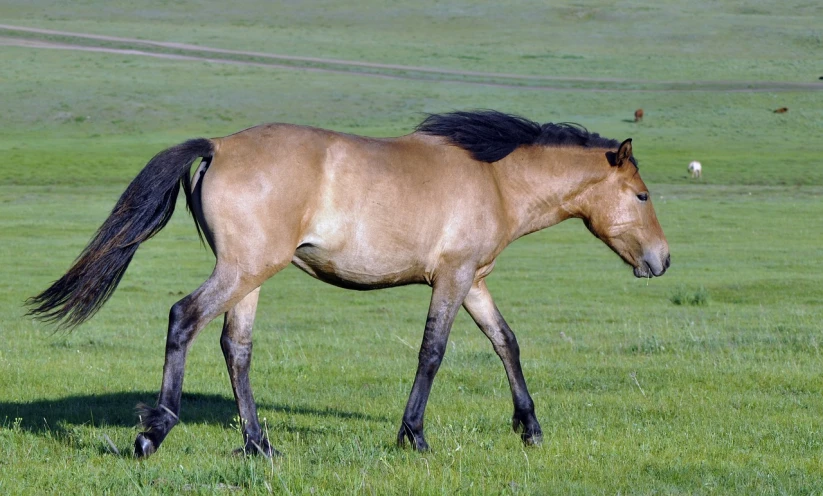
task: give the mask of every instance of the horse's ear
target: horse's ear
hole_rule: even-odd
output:
[[[632,156],[632,139],[630,138],[622,142],[617,152],[607,152],[607,159],[611,165],[619,167],[629,162]]]

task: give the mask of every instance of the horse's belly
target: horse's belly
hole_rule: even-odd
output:
[[[384,253],[380,255],[369,253],[369,250],[328,250],[313,244],[302,244],[295,252],[292,263],[303,271],[320,280],[341,287],[349,289],[366,290],[426,282],[424,271],[415,261],[401,253]]]

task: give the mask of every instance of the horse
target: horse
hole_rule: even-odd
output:
[[[642,121],[644,114],[643,109],[637,109],[634,113],[634,122],[638,122]]]
[[[66,274],[28,302],[31,316],[71,329],[89,319],[111,296],[139,245],[161,230],[172,216],[179,190],[183,190],[197,230],[216,256],[214,271],[200,287],[171,306],[160,394],[155,407],[141,406],[141,426],[133,447],[136,458],[153,455],[179,419],[186,353],[201,329],[214,318],[224,314],[221,343],[241,423],[244,445],[238,452],[268,456],[278,454],[260,428],[249,379],[252,350],[252,329],[261,284],[291,263],[316,279],[347,289],[366,290],[421,283],[431,287],[431,298],[415,376],[396,440],[421,452],[430,449],[424,435],[424,414],[432,384],[444,355],[451,326],[461,305],[491,342],[507,373],[514,409],[512,425],[527,445],[539,444],[543,435],[522,371],[518,341],[495,304],[485,282],[502,250],[516,239],[573,217],[582,219],[586,227],[628,264],[637,278],[661,277],[670,265],[669,248],[632,151],[632,140],[613,141],[573,124],[540,124],[522,117],[489,110],[429,114],[409,135],[393,138],[370,138],[299,125],[273,123],[250,128],[225,137],[191,139],[156,154],[123,192],[112,211]],[[191,166],[201,158],[192,176]]]
[[[702,178],[702,166],[700,162],[697,161],[693,161],[689,163],[687,170],[692,178]]]
[[[779,108],[774,110],[773,113],[784,113],[788,112],[789,109],[786,107],[781,107]]]

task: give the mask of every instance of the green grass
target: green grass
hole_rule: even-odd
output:
[[[819,91],[770,92],[550,91],[493,88],[460,83],[404,81],[100,54],[1,47],[0,78],[0,261],[0,493],[234,493],[753,494],[819,494],[823,483],[823,392],[821,255],[823,202],[823,111]],[[427,410],[427,437],[434,451],[423,455],[394,447],[393,441],[411,384],[428,301],[428,288],[410,287],[363,293],[332,288],[289,268],[264,285],[258,312],[252,385],[273,444],[287,455],[271,461],[230,456],[241,440],[215,321],[197,339],[187,365],[181,421],[156,455],[143,462],[111,453],[107,438],[126,456],[136,433],[135,403],[154,401],[160,383],[168,308],[207,278],[213,263],[181,206],[167,229],[141,248],[114,297],[94,320],[68,335],[24,318],[23,301],[63,273],[101,223],[126,185],[155,152],[189,137],[222,135],[265,121],[287,121],[380,136],[405,134],[428,112],[485,107],[519,113],[540,121],[576,121],[608,137],[631,138],[672,251],[673,266],[663,279],[639,280],[576,220],[522,239],[504,252],[488,285],[519,338],[526,375],[545,434],[542,447],[527,450],[510,430],[511,400],[503,369],[487,341],[463,312],[459,316]],[[815,3],[571,3],[552,8],[537,4],[427,3],[382,6],[253,2],[218,6],[211,2],[155,2],[136,9],[119,2],[37,2],[7,2],[1,9],[4,23],[299,55],[526,74],[666,80],[816,81],[823,12]],[[702,181],[688,180],[685,165],[697,158],[705,167]],[[643,123],[626,122],[638,106],[647,112]]]

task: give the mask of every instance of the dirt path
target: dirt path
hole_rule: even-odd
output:
[[[765,92],[823,90],[823,83],[813,82],[723,81],[690,80],[676,81],[635,79],[543,76],[458,70],[325,58],[309,57],[216,48],[188,44],[80,33],[0,24],[0,31],[67,37],[150,47],[157,47],[193,53],[191,55],[173,54],[134,49],[123,49],[84,45],[80,43],[65,43],[30,38],[0,37],[0,46],[6,46],[121,54],[165,59],[281,69],[285,70],[352,75],[388,79],[457,83],[493,87],[545,91],[581,91],[596,92],[613,91],[686,92],[709,91],[734,92]],[[539,82],[606,84],[628,84],[654,86],[676,86],[667,88],[572,88],[547,84]],[[204,56],[202,53],[209,53],[269,59],[275,61],[320,64],[333,67],[312,67]],[[366,72],[359,69],[407,72],[402,74]],[[423,77],[423,73],[441,77]],[[497,82],[510,79],[511,83]],[[462,79],[449,76],[475,79]]]

